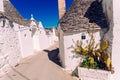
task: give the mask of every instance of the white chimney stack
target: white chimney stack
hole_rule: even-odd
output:
[[[58,0],[58,5],[59,15],[59,19],[63,16],[66,11],[66,4],[65,0]]]

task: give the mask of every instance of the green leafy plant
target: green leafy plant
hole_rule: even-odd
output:
[[[75,45],[74,50],[73,52],[80,55],[85,56],[85,59],[81,62],[79,66],[82,67],[89,68],[98,69],[109,70],[107,71],[111,70],[111,61],[109,53],[108,54],[107,49],[109,44],[107,40],[106,40],[101,43],[101,45],[97,43],[95,43],[95,39],[93,35],[93,33],[89,33],[90,37],[90,40],[86,41],[87,45],[85,46],[82,45],[82,41],[78,40],[75,42],[74,41]]]
[[[90,68],[97,68],[98,66],[97,61],[96,63],[93,57],[88,57],[84,60],[83,60],[82,64],[81,62],[79,66],[81,67]]]

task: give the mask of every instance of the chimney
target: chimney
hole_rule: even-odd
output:
[[[59,15],[59,19],[61,19],[61,18],[64,14],[66,10],[66,4],[65,0],[58,0],[58,5]]]
[[[4,12],[4,0],[0,0],[0,12]]]

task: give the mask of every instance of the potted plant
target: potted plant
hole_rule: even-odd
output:
[[[111,68],[111,64],[110,53],[107,52],[108,44],[109,44],[107,40],[103,41],[101,44],[95,43],[95,39],[94,38],[93,33],[89,33],[90,37],[90,40],[87,40],[86,43],[88,45],[84,46],[83,47],[82,41],[78,40],[75,42],[74,53],[84,56],[84,58],[80,63],[78,69],[78,73],[79,77],[83,80],[109,80]]]

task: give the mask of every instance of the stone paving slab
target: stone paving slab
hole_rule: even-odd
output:
[[[16,67],[12,67],[10,72],[5,75],[1,77],[0,76],[0,80],[76,80],[76,79],[70,76],[71,75],[67,73],[60,68],[62,67],[60,67],[52,62],[52,61],[49,60],[47,54],[45,52],[42,52],[38,53],[30,57],[24,59],[20,61],[20,62]]]

